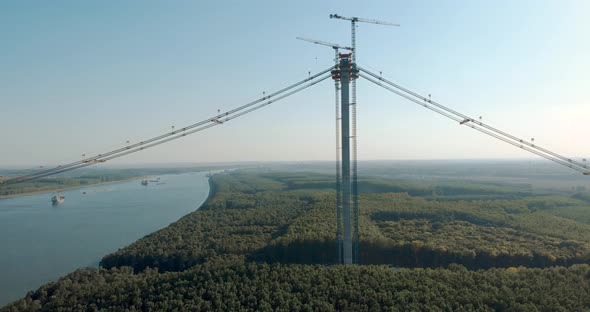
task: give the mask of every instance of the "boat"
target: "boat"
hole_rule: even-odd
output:
[[[148,185],[148,180],[142,180],[141,183],[141,185],[146,186]]]
[[[64,196],[58,195],[54,195],[51,199],[52,204],[54,205],[58,205],[64,202],[65,198]]]

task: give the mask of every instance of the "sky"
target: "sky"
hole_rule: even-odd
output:
[[[357,63],[399,84],[468,115],[483,117],[483,121],[522,138],[535,138],[535,143],[569,157],[590,157],[590,102],[586,94],[590,89],[590,2],[584,0],[552,1],[208,1],[0,1],[0,167],[54,165],[80,159],[82,154],[97,154],[166,132],[173,126],[180,128],[243,104],[332,66],[334,50],[294,39],[299,36],[350,45],[350,22],[328,18],[333,13],[401,23],[401,28],[359,23],[357,30]],[[113,161],[114,164],[184,162],[289,161],[333,160],[335,156],[334,83],[329,80],[244,117],[167,144]],[[460,125],[363,80],[358,80],[358,154],[360,160],[419,159],[463,159],[530,158],[530,154]]]

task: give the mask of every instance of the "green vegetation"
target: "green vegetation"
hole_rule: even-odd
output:
[[[205,167],[175,168],[149,168],[127,169],[118,170],[116,169],[90,169],[75,171],[75,176],[61,174],[53,176],[22,183],[6,185],[0,185],[0,198],[4,197],[41,192],[46,192],[76,188],[102,183],[108,183],[127,180],[152,175],[183,173],[190,171],[201,171],[221,169],[219,166],[209,166]],[[0,172],[0,175],[4,175],[7,177],[11,177],[23,175],[32,173],[29,171],[25,171],[11,170],[13,171]]]
[[[584,265],[543,269],[493,269],[474,272],[455,265],[448,269],[393,269],[386,266],[347,266],[243,264],[239,259],[232,260],[217,258],[207,263],[179,273],[159,273],[152,269],[136,275],[128,268],[106,270],[87,269],[77,271],[53,283],[47,284],[11,306],[6,307],[3,311],[98,311],[322,311],[547,311],[582,311],[590,306],[590,266]]]
[[[139,176],[128,174],[107,174],[105,175],[86,175],[78,177],[43,178],[36,180],[19,184],[5,185],[0,188],[0,197],[46,191],[62,190],[71,188],[82,187],[101,183],[121,181]]]
[[[311,173],[284,173],[244,171],[215,175],[211,180],[212,194],[203,207],[172,224],[102,259],[100,270],[80,270],[30,293],[23,299],[7,307],[5,311],[70,309],[153,310],[285,310],[355,311],[455,310],[492,310],[509,311],[532,310],[569,311],[590,309],[590,203],[582,192],[536,195],[528,185],[501,185],[496,183],[451,181],[439,183],[374,178],[361,181],[360,259],[364,266],[335,266],[336,253],[333,180],[328,176]]]
[[[386,264],[409,267],[437,267],[457,263],[472,269],[516,266],[541,267],[579,263],[590,263],[590,226],[553,212],[557,210],[586,212],[586,216],[590,216],[590,205],[577,199],[559,196],[545,197],[530,197],[531,193],[495,186],[470,184],[463,186],[457,184],[434,186],[377,180],[361,183],[361,187],[370,188],[373,193],[366,192],[360,199],[362,209],[359,218],[361,226],[360,261],[366,264]],[[215,176],[214,183],[217,192],[200,210],[184,217],[174,224],[104,258],[101,264],[106,267],[132,266],[136,271],[156,267],[161,271],[180,271],[202,262],[215,255],[244,255],[253,261],[314,264],[332,264],[335,260],[335,231],[334,194],[326,177],[307,174],[266,174],[241,173]],[[486,198],[492,192],[512,196],[514,200],[430,200],[398,192],[405,190],[431,195],[434,187],[459,190]],[[455,197],[458,191],[448,196]]]

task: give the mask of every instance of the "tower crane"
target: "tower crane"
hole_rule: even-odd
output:
[[[358,202],[358,186],[357,149],[357,144],[358,140],[356,123],[357,115],[356,79],[351,80],[351,100],[350,104],[351,110],[351,142],[352,154],[350,158],[352,162],[351,166],[352,170],[352,207],[354,222],[355,235],[353,240],[354,256],[354,262],[359,264],[359,251],[358,247],[359,243],[358,233],[359,235],[358,217],[359,213]],[[356,69],[356,57],[357,53],[356,42],[356,23],[359,22],[375,24],[387,26],[400,26],[399,24],[376,20],[357,17],[346,17],[335,14],[330,14],[330,19],[336,19],[347,20],[351,22],[351,44],[352,52],[351,59],[352,67]]]
[[[317,40],[306,38],[300,37],[296,37],[296,39],[305,41],[310,42],[316,44],[332,47],[332,48],[337,49],[349,50],[352,51],[352,48],[350,47],[343,46],[336,44],[328,42]]]
[[[349,20],[353,22],[361,22],[377,24],[381,25],[394,26],[400,26],[400,24],[381,21],[373,19],[369,19],[356,17],[347,17],[341,16],[337,14],[330,14],[330,18]]]
[[[335,52],[335,65],[338,66],[338,62],[339,56],[338,57],[339,49],[343,50],[347,50],[353,52],[353,48],[351,47],[343,46],[333,43],[318,40],[307,38],[300,37],[296,37],[296,39],[301,40],[320,45],[328,46],[333,48]]]
[[[343,185],[341,162],[341,155],[342,151],[341,142],[341,122],[343,122],[341,117],[340,96],[340,83],[339,79],[334,79],[335,85],[335,101],[336,149],[336,194],[337,228],[338,259],[340,263],[344,263],[343,248],[343,197],[342,187]],[[340,60],[339,59],[339,49],[352,51],[352,48],[328,42],[308,38],[296,37],[297,39],[316,44],[332,47],[335,53],[335,64],[334,77],[337,77],[337,75]],[[344,230],[350,232],[345,225]],[[350,237],[349,232],[345,237]]]
[[[351,21],[351,40],[352,56],[352,60],[353,64],[356,64],[356,56],[357,52],[356,45],[356,23],[358,22],[369,23],[387,26],[395,26],[399,28],[400,24],[382,21],[357,17],[347,17],[341,16],[337,14],[331,14],[328,16],[332,19],[336,19],[347,20]],[[355,84],[353,81],[353,90]],[[355,96],[354,92],[352,96]]]

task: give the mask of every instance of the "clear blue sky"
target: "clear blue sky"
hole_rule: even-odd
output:
[[[229,109],[306,77],[332,64],[333,50],[294,39],[300,35],[349,45],[350,23],[327,18],[330,13],[379,19],[401,23],[399,28],[360,23],[358,30],[358,64],[382,74],[388,78],[469,115],[481,116],[492,125],[526,138],[535,137],[538,144],[570,156],[590,156],[590,57],[590,2],[586,1],[382,1],[1,1],[0,8],[0,165],[49,165],[79,159],[81,154],[99,153],[167,131],[173,125],[180,127],[209,117],[220,109]],[[247,160],[330,160],[334,158],[333,82],[328,81],[238,120],[167,145],[124,158],[114,163],[242,161]],[[362,80],[359,84],[359,159],[375,159],[522,158],[530,155],[447,120]]]

